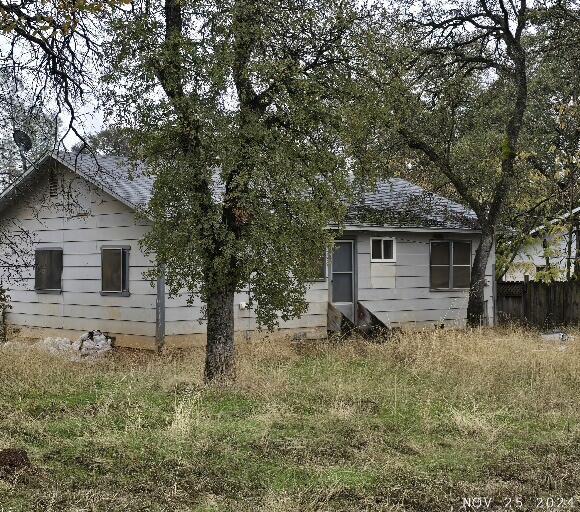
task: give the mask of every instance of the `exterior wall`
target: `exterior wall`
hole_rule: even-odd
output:
[[[23,328],[23,334],[32,333],[39,327],[51,329],[53,335],[72,334],[88,330],[99,329],[116,336],[120,344],[151,345],[155,335],[156,289],[141,275],[152,264],[139,248],[139,240],[147,230],[145,223],[137,218],[133,211],[118,201],[72,173],[59,167],[60,184],[58,197],[50,198],[47,173],[42,173],[37,182],[16,202],[2,213],[3,223],[13,230],[20,228],[29,231],[32,237],[26,250],[30,255],[28,268],[23,269],[22,280],[10,283],[12,308],[6,317],[9,323]],[[101,250],[102,245],[130,246],[129,265],[129,297],[101,295]],[[38,293],[34,289],[34,248],[59,247],[63,249],[62,294]]]
[[[99,329],[115,336],[118,345],[155,348],[157,289],[142,275],[153,263],[139,248],[139,241],[147,231],[147,223],[137,217],[131,209],[71,172],[59,166],[57,171],[63,185],[57,198],[49,197],[48,173],[44,171],[37,182],[24,189],[21,198],[2,212],[4,230],[15,232],[22,229],[30,233],[32,238],[22,249],[27,256],[26,268],[22,270],[21,279],[9,280],[3,275],[3,281],[9,283],[12,307],[7,318],[8,323],[21,329],[22,334],[34,336],[75,336],[86,330]],[[308,292],[309,310],[302,318],[281,323],[279,330],[274,334],[259,332],[254,311],[240,308],[240,303],[248,302],[248,293],[238,293],[235,298],[235,329],[237,339],[247,339],[259,336],[284,335],[312,338],[326,336],[327,282],[315,282]],[[188,346],[194,343],[205,343],[206,324],[202,317],[202,302],[198,300],[188,307],[186,294],[171,299],[166,292],[165,328],[166,342],[169,346]],[[101,246],[130,246],[129,267],[129,297],[101,295]],[[63,248],[62,294],[39,293],[34,290],[34,249],[43,247]],[[1,250],[8,250],[5,243]]]
[[[309,306],[308,310],[300,319],[293,319],[286,322],[280,322],[279,328],[273,333],[259,330],[254,310],[242,308],[242,303],[248,303],[249,297],[247,291],[236,294],[234,301],[235,328],[236,336],[240,339],[253,339],[263,336],[289,336],[303,338],[320,338],[326,336],[328,293],[328,285],[326,281],[312,283],[306,295]],[[191,305],[187,306],[187,295],[170,298],[166,293],[165,303],[166,307],[165,314],[166,319],[165,324],[166,342],[169,346],[173,345],[180,346],[204,341],[207,326],[203,316],[203,303],[198,299]]]
[[[523,248],[518,254],[510,266],[510,268],[504,277],[504,281],[523,281],[525,274],[534,281],[537,271],[537,267],[544,267],[546,264],[546,250],[543,246],[543,242],[542,238],[536,238],[533,243]],[[549,245],[548,254],[550,257],[550,266],[558,270],[559,275],[555,275],[556,280],[566,280],[566,275],[568,252],[568,232],[563,232],[559,234],[554,234],[548,237]],[[576,232],[572,234],[572,252],[571,257],[574,258],[576,253],[577,236]],[[574,272],[573,259],[572,264],[571,272]]]
[[[365,232],[352,235],[356,239],[358,291],[358,300],[388,326],[397,327],[431,327],[443,324],[447,326],[464,326],[466,321],[468,290],[433,291],[430,287],[429,257],[431,240],[472,240],[472,262],[478,243],[478,235],[452,233],[440,235],[429,233],[391,232]],[[370,237],[393,237],[396,242],[396,262],[392,263],[371,262],[370,251]],[[487,303],[489,323],[493,323],[493,267],[496,252],[492,252],[487,268],[485,296]]]
[[[131,209],[71,172],[59,167],[62,185],[59,197],[49,198],[47,173],[42,173],[37,183],[2,213],[3,230],[15,233],[20,229],[30,232],[32,238],[24,248],[29,257],[28,266],[22,270],[22,279],[16,282],[3,275],[3,281],[10,284],[12,308],[8,315],[8,322],[22,328],[24,333],[40,329],[52,335],[72,336],[86,330],[99,329],[116,336],[119,345],[153,348],[155,344],[157,290],[142,275],[153,263],[139,248],[139,241],[148,230],[147,223],[137,217]],[[346,232],[343,237],[356,239],[357,299],[389,326],[424,327],[438,325],[463,326],[466,319],[467,291],[431,291],[429,287],[429,241],[435,239],[451,239],[472,240],[472,258],[477,247],[478,235],[452,234],[441,236],[427,233],[375,232]],[[248,302],[248,292],[238,293],[235,298],[235,328],[237,340],[268,336],[290,336],[304,338],[318,338],[326,335],[329,284],[327,280],[311,283],[306,297],[310,308],[301,318],[283,322],[274,334],[259,331],[254,311],[241,307]],[[206,325],[200,300],[188,306],[186,295],[171,298],[165,293],[165,332],[167,346],[187,346],[205,342]],[[103,245],[130,246],[129,296],[101,296],[101,249]],[[63,247],[62,294],[37,293],[34,289],[34,248]],[[395,238],[396,242],[396,263],[370,263],[370,236]],[[486,295],[489,319],[493,319],[492,282],[492,266],[495,260],[493,254],[488,264]],[[3,243],[2,250],[5,256],[10,247]]]

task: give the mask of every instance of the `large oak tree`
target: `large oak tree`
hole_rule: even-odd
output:
[[[301,315],[308,308],[303,296],[310,280],[319,272],[321,256],[333,237],[325,226],[340,220],[354,186],[355,160],[348,162],[343,136],[345,106],[354,83],[349,74],[354,56],[354,43],[363,16],[354,1],[287,0],[170,0],[135,2],[130,10],[112,20],[110,44],[106,53],[110,56],[108,99],[115,121],[138,134],[133,140],[134,156],[145,162],[155,179],[154,193],[147,214],[154,224],[143,244],[156,255],[158,273],[164,272],[171,293],[187,292],[192,299],[200,296],[207,306],[207,341],[205,379],[210,382],[234,377],[234,293],[247,288],[260,325],[272,328],[280,321]]]
[[[469,325],[480,325],[485,315],[484,287],[487,262],[493,247],[498,224],[510,193],[518,182],[519,170],[517,165],[520,139],[528,101],[529,49],[526,43],[529,32],[531,8],[525,0],[510,2],[502,0],[465,0],[451,4],[438,2],[410,0],[386,9],[383,33],[371,45],[371,77],[376,84],[371,93],[375,106],[369,124],[376,127],[378,145],[405,155],[405,172],[439,175],[441,184],[449,183],[462,201],[473,209],[478,218],[482,233],[472,266],[467,318]]]

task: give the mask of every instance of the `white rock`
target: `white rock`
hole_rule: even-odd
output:
[[[98,331],[84,333],[81,337],[73,342],[65,338],[55,338],[49,337],[42,340],[33,346],[37,348],[54,354],[65,355],[75,360],[83,358],[92,359],[102,356],[112,349],[111,340]]]
[[[554,333],[541,334],[540,337],[543,341],[554,342],[565,342],[574,341],[574,336],[572,336],[562,332],[558,332]]]

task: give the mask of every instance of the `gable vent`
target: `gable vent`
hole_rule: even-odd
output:
[[[49,178],[49,194],[51,198],[58,197],[59,180],[57,175],[53,173],[50,173]]]

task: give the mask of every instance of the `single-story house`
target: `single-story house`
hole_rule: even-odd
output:
[[[143,275],[153,261],[141,251],[139,241],[149,228],[147,219],[137,213],[150,199],[153,179],[143,174],[143,169],[122,158],[53,152],[34,165],[0,195],[0,213],[4,262],[16,254],[29,257],[29,262],[20,266],[22,279],[10,281],[11,308],[6,321],[29,335],[75,336],[86,330],[99,329],[114,336],[118,346],[155,347],[156,342],[181,346],[204,341],[206,326],[202,317],[202,302],[188,304],[186,295],[170,298],[161,279],[153,284]],[[308,338],[324,337],[327,333],[329,303],[356,324],[358,308],[365,308],[388,327],[420,327],[461,326],[465,324],[471,264],[479,241],[479,230],[474,213],[454,202],[424,190],[402,179],[391,179],[379,183],[376,189],[351,207],[347,222],[329,262],[324,276],[311,284],[307,293],[308,311],[302,317],[279,323],[279,333]],[[258,332],[254,312],[247,307],[249,293],[242,291],[235,296],[235,335],[247,340]],[[489,324],[493,318],[492,281],[493,254],[487,269],[486,301]],[[3,264],[4,272],[13,271],[10,265]]]
[[[504,281],[523,281],[527,279],[535,280],[566,281],[568,270],[573,276],[576,264],[580,266],[580,206],[579,206],[549,221],[546,225],[538,226],[530,232],[531,240],[519,250],[503,278]]]

